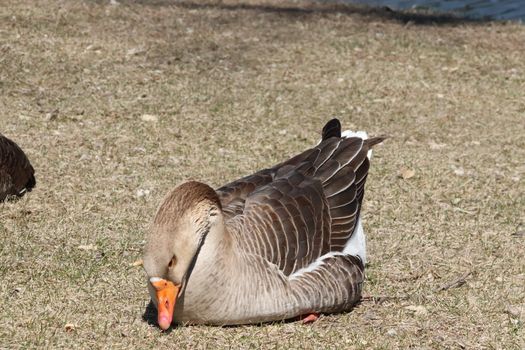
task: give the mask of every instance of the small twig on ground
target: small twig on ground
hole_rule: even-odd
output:
[[[361,298],[362,303],[363,302],[371,302],[375,304],[381,304],[387,301],[393,301],[406,300],[410,298],[407,295],[403,296],[376,296],[366,295]]]
[[[425,272],[424,271],[420,271],[409,276],[399,277],[392,277],[393,280],[400,282],[412,281],[417,280],[424,276]]]
[[[451,281],[446,283],[439,287],[436,291],[442,291],[447,290],[453,288],[457,288],[461,286],[466,282],[466,278],[472,274],[472,271],[468,271],[459,277]]]

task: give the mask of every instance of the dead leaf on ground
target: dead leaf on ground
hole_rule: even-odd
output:
[[[448,146],[444,143],[438,143],[432,140],[428,142],[428,144],[431,150],[441,150],[447,147]]]
[[[150,122],[157,122],[159,120],[158,116],[150,114],[144,114],[139,118],[143,121]]]
[[[392,337],[397,335],[397,331],[394,329],[390,329],[387,331],[387,335]]]
[[[454,174],[458,176],[463,176],[465,175],[465,171],[464,168],[460,167],[454,167],[453,170]]]
[[[72,331],[76,330],[77,327],[78,326],[72,323],[67,323],[64,327],[65,331],[68,332],[74,332]]]
[[[143,198],[147,196],[151,193],[151,190],[147,189],[137,189],[135,195],[136,198]]]
[[[408,305],[410,306],[406,306],[405,309],[410,311],[414,312],[415,315],[422,316],[426,315],[428,312],[428,311],[424,306],[420,305]]]
[[[403,169],[402,169],[399,176],[403,178],[405,180],[409,179],[415,176],[415,170],[409,168],[405,168]]]
[[[80,245],[76,248],[83,250],[89,251],[90,250],[97,250],[97,247],[96,246],[92,244],[87,244],[89,245]]]
[[[515,318],[519,318],[520,317],[522,313],[522,309],[520,307],[513,305],[508,305],[507,307],[506,305],[505,311],[508,315]]]
[[[139,55],[146,52],[146,48],[142,47],[136,47],[129,49],[126,53],[126,55],[130,56],[134,56]]]
[[[130,264],[131,266],[136,267],[144,265],[143,264],[143,260],[141,259],[139,259]]]

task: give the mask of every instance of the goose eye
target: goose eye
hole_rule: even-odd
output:
[[[177,260],[175,256],[174,255],[168,264],[168,268],[171,268],[176,264]]]

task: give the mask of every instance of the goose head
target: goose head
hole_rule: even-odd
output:
[[[190,181],[177,187],[166,196],[158,210],[147,236],[147,241],[144,253],[144,267],[148,277],[148,287],[152,300],[158,309],[158,325],[164,330],[168,329],[173,319],[173,315],[177,298],[184,290],[185,285],[194,266],[200,250],[207,236],[219,237],[224,228],[220,201],[215,191],[206,184]]]

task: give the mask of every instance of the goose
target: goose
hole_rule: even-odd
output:
[[[23,196],[26,192],[31,191],[36,184],[34,173],[34,170],[27,157],[20,147],[13,141],[1,134],[0,135],[0,202],[1,202],[13,196]]]
[[[157,321],[161,329],[167,330],[173,322],[185,324],[234,325],[284,320],[308,315],[307,320],[315,320],[319,314],[348,311],[360,300],[366,259],[365,238],[360,215],[372,146],[384,141],[384,137],[365,138],[367,134],[341,133],[341,125],[338,119],[332,119],[324,126],[320,143],[288,160],[225,185],[215,190],[204,183],[193,181],[185,182],[169,192],[163,200],[146,235],[143,264],[148,280],[148,288],[151,298],[157,309]]]

